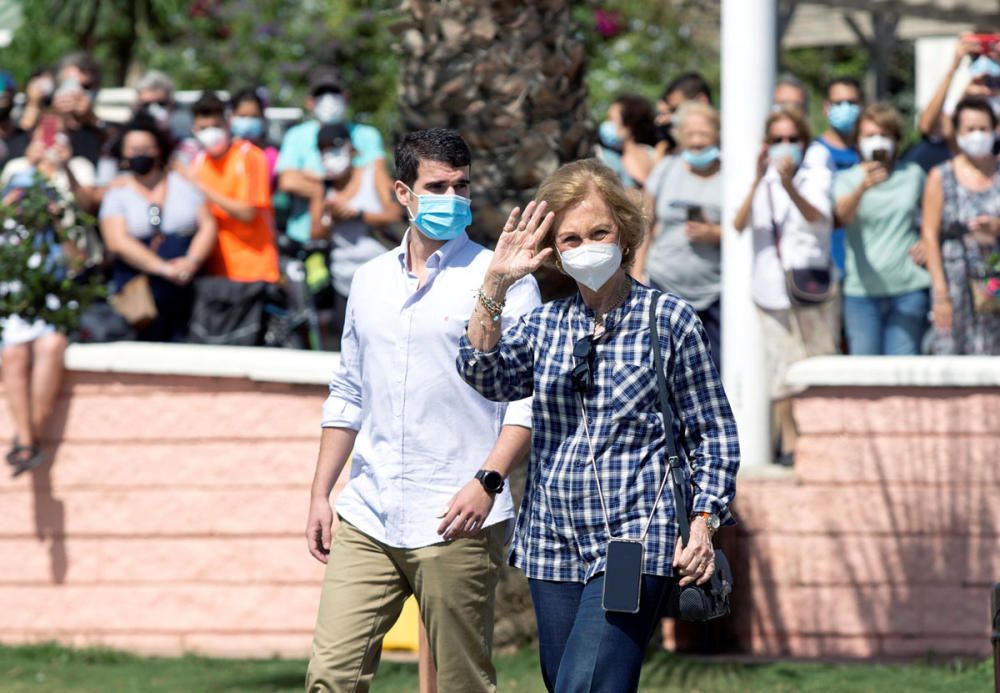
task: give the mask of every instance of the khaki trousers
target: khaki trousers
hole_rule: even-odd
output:
[[[379,663],[383,639],[398,617],[407,598],[414,593],[428,635],[438,674],[437,683],[439,693],[496,692],[496,672],[492,662],[495,592],[503,556],[506,523],[501,522],[484,529],[475,537],[413,549],[393,548],[380,543],[341,519],[331,550],[325,575],[306,683],[307,691],[368,692]]]

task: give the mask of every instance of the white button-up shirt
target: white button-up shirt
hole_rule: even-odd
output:
[[[393,547],[419,548],[443,541],[437,533],[441,514],[453,495],[473,478],[493,448],[503,425],[531,426],[531,399],[505,404],[488,401],[463,381],[454,366],[460,343],[493,253],[463,235],[445,244],[427,260],[424,285],[407,268],[408,234],[397,248],[359,267],[353,280],[348,301],[339,370],[334,374],[323,410],[323,426],[357,429],[349,482],[336,501],[337,513],[364,533]],[[529,275],[509,289],[503,319],[505,331],[514,320],[541,304],[537,283]],[[513,518],[513,505],[507,487],[498,497],[484,527]]]

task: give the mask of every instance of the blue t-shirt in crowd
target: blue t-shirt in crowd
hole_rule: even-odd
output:
[[[927,174],[935,167],[952,158],[952,153],[946,140],[936,140],[923,136],[909,148],[900,161],[911,162],[918,164]]]
[[[311,120],[292,127],[284,136],[275,169],[277,174],[287,170],[304,170],[323,175],[322,161],[317,143],[317,136],[321,126],[317,120]],[[349,122],[347,126],[351,139],[351,143],[356,153],[352,164],[357,167],[366,166],[379,159],[385,158],[385,151],[381,134],[372,126]],[[287,235],[296,241],[305,242],[309,240],[311,228],[308,199],[291,195],[291,206],[286,231]]]
[[[828,142],[824,137],[820,136],[815,140],[829,151],[832,165],[836,173],[849,169],[860,162],[860,156],[854,148],[840,148]],[[846,259],[845,238],[845,230],[841,227],[834,229],[831,238],[831,256],[842,277],[844,276]]]

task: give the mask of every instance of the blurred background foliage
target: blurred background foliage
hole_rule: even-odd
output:
[[[330,59],[341,65],[357,118],[378,126],[389,139],[397,131],[396,84],[398,69],[393,26],[400,16],[399,0],[26,0],[21,3],[22,22],[9,45],[0,49],[0,66],[12,72],[20,85],[37,66],[51,64],[71,49],[90,50],[104,68],[104,86],[126,85],[149,67],[170,73],[181,89],[234,89],[255,84],[266,87],[275,105],[303,105],[309,68]],[[644,0],[565,0],[572,5],[577,27],[588,48],[588,83],[591,111],[599,122],[616,94],[629,90],[656,100],[671,77],[691,69],[703,73],[714,87],[715,103],[719,105],[719,26],[696,1],[678,0],[669,3]],[[806,83],[811,93],[811,119],[818,132],[825,126],[822,107],[824,85],[834,75],[850,75],[864,80],[869,58],[860,45],[783,50],[780,57],[781,71],[793,73]],[[890,86],[894,103],[906,116],[913,116],[913,43],[900,42],[893,53]]]

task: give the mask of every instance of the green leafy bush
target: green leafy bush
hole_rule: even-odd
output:
[[[29,187],[17,189],[7,194],[0,205],[0,320],[16,314],[30,323],[39,318],[66,334],[75,328],[80,313],[95,299],[104,294],[104,289],[95,279],[85,280],[83,276],[88,229],[93,227],[95,219],[76,210],[72,203],[63,198],[42,178],[36,177]]]

